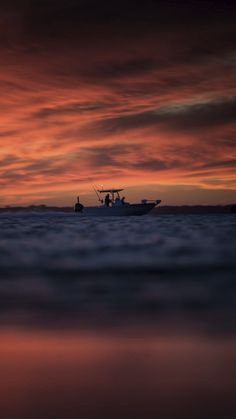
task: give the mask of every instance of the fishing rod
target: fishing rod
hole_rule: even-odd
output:
[[[99,194],[98,193],[97,188],[96,190],[96,185],[94,186],[92,185],[93,188],[96,194],[99,201],[99,202],[103,202],[102,199],[101,199]]]

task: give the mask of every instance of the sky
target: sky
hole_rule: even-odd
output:
[[[162,204],[226,204],[236,202],[236,9],[230,2],[202,1],[166,1],[50,0],[0,0],[0,206],[21,204],[73,205],[78,193],[84,204],[97,202],[92,187],[126,187],[126,200],[149,199],[162,199]]]

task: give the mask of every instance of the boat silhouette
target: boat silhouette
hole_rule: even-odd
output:
[[[99,200],[100,204],[99,206],[91,206],[87,207],[81,204],[78,196],[77,201],[75,205],[75,212],[81,215],[90,216],[139,216],[144,215],[148,213],[162,201],[160,200],[152,200],[142,199],[140,203],[132,203],[126,202],[124,196],[122,199],[119,193],[125,189],[111,189],[95,189],[95,193],[96,193]],[[104,199],[102,198],[102,194],[106,194]]]

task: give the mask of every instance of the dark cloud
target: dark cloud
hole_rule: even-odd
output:
[[[31,17],[32,26],[36,30],[41,32],[45,28],[52,33],[58,34],[60,28],[63,34],[70,24],[71,30],[79,24],[85,25],[97,23],[118,24],[127,22],[130,24],[142,20],[144,24],[157,23],[162,26],[168,23],[172,25],[176,23],[185,24],[202,21],[206,21],[217,16],[223,20],[230,17],[234,7],[233,3],[226,0],[223,2],[217,2],[210,0],[182,0],[180,3],[172,0],[162,0],[156,1],[150,0],[146,0],[145,3],[132,0],[121,0],[112,2],[108,0],[69,0],[29,0],[25,1],[18,0],[14,0],[10,2],[3,1],[1,7],[7,10],[13,7],[20,12],[22,10]]]
[[[228,123],[234,123],[236,114],[236,96],[235,98],[209,102],[204,104],[197,104],[185,109],[177,111],[175,115],[170,116],[169,122],[171,127],[182,130],[199,130],[214,126],[227,124]],[[167,117],[168,120],[168,114]]]
[[[49,107],[42,108],[38,111],[33,114],[38,118],[46,118],[52,116],[68,115],[72,114],[77,114],[85,112],[91,112],[98,111],[103,109],[110,108],[109,109],[114,106],[114,104],[96,103],[89,102],[87,103],[74,103],[57,107],[53,107],[49,108]]]
[[[26,181],[26,179],[25,174],[17,170],[6,170],[5,172],[1,174],[0,181],[0,182],[3,186],[6,182],[14,182],[14,184],[19,183]],[[32,177],[31,176],[30,174],[28,180]]]
[[[131,168],[141,170],[150,172],[154,171],[166,170],[172,168],[173,166],[172,164],[168,164],[168,162],[163,159],[160,159],[151,157],[149,158],[139,159],[138,161],[130,163],[128,166]]]
[[[235,47],[236,43],[235,16],[236,5],[231,2],[216,2],[212,0],[184,0],[180,2],[168,0],[138,2],[133,0],[1,0],[0,5],[0,24],[2,29],[0,34],[1,60],[0,77],[2,130],[0,134],[1,149],[3,153],[0,164],[2,185],[5,181],[7,194],[14,184],[22,183],[31,187],[59,181],[72,185],[78,174],[86,181],[90,178],[109,178],[137,176],[137,185],[142,175],[155,181],[163,170],[163,180],[168,169],[176,182],[175,175],[186,176],[206,176],[210,173],[227,173],[235,171],[235,125],[236,118],[235,77]]]
[[[210,168],[208,169],[223,168],[231,168],[236,170],[236,159],[227,159],[229,160],[213,161],[212,161],[202,165],[201,168],[205,169]]]
[[[19,133],[19,131],[15,130],[9,130],[3,131],[5,130],[1,131],[0,132],[0,137],[12,137]]]
[[[111,146],[107,145],[103,147],[94,147],[91,149],[84,149],[85,154],[87,162],[93,167],[106,168],[111,168],[130,169],[147,172],[165,170],[179,166],[180,162],[176,160],[169,161],[151,156],[145,156],[145,152],[142,145],[137,144],[120,144]]]
[[[214,126],[223,125],[229,123],[235,123],[236,111],[236,98],[213,101],[207,103],[193,104],[187,104],[173,105],[169,107],[126,115],[114,117],[102,120],[102,121],[93,123],[87,126],[88,132],[95,135],[103,133],[108,135],[123,132],[134,129],[141,128],[146,128],[156,126],[168,130],[190,131],[202,130]]]
[[[15,182],[15,183],[24,182],[26,183],[31,180],[42,176],[51,177],[63,176],[70,168],[63,158],[61,157],[42,158],[34,161],[22,158],[19,158],[13,155],[8,155],[0,161],[1,177],[2,184],[6,181]],[[8,167],[13,165],[17,162],[18,167],[12,169]]]
[[[143,74],[152,70],[157,70],[160,64],[156,59],[152,58],[145,58],[124,60],[118,59],[115,61],[109,61],[109,60],[93,69],[88,69],[87,73],[82,76],[89,79],[93,78],[99,80],[104,78],[105,80],[110,79],[117,79],[129,76],[134,76],[138,75]]]
[[[23,92],[27,92],[31,90],[29,86],[27,85],[25,85],[11,81],[7,80],[0,80],[0,88],[9,92],[18,92],[22,93]]]
[[[23,40],[22,47],[29,53],[37,52],[38,48],[45,47],[48,42],[60,49],[65,41],[68,44],[76,44],[78,49],[91,42],[97,46],[101,41],[107,43],[112,42],[114,47],[119,39],[133,39],[142,38],[148,34],[161,34],[178,29],[192,33],[192,42],[196,45],[196,41],[202,35],[201,26],[207,27],[209,23],[220,24],[222,28],[218,43],[208,31],[208,42],[204,45],[193,48],[192,58],[207,51],[206,45],[218,44],[218,49],[223,46],[227,37],[227,25],[234,21],[235,4],[228,1],[221,2],[194,0],[183,0],[179,2],[172,0],[146,0],[145,3],[132,0],[122,0],[116,1],[100,0],[12,0],[7,2],[1,1],[0,10],[2,23],[5,24],[6,34],[2,35],[4,41],[12,41],[12,37],[17,41]],[[154,42],[158,43],[159,39],[154,37]],[[178,44],[177,38],[174,50]],[[125,42],[122,48],[126,48]],[[189,41],[186,37],[185,43]]]
[[[83,148],[81,152],[88,163],[93,167],[107,167],[114,166],[118,167],[124,165],[124,158],[131,153],[134,149],[134,145],[130,144],[115,144],[111,145],[108,145],[101,147]],[[137,144],[137,149],[141,148]]]
[[[0,169],[1,169],[12,164],[19,162],[20,159],[17,156],[13,155],[9,155],[5,156],[6,157],[0,159]]]
[[[1,2],[2,13],[1,20],[5,21],[3,46],[8,52],[7,57],[17,61],[19,65],[24,67],[26,76],[37,84],[37,80],[53,84],[94,83],[105,85],[124,78],[141,77],[151,72],[155,72],[154,80],[146,80],[145,86],[134,85],[120,86],[111,86],[125,92],[145,94],[145,88],[152,92],[153,84],[156,94],[160,94],[162,89],[176,88],[199,82],[199,77],[192,71],[187,75],[184,69],[178,68],[185,65],[192,66],[212,60],[212,73],[216,57],[222,56],[223,61],[226,53],[234,52],[236,40],[234,20],[234,6],[227,2],[219,4],[211,1],[185,1],[177,2],[169,0],[156,2],[147,0],[145,4],[133,1],[83,0],[26,0],[20,1]],[[11,88],[27,90],[33,88],[25,82],[15,86],[13,81],[2,81]],[[160,74],[162,69],[167,74]],[[229,67],[234,66],[228,62]]]

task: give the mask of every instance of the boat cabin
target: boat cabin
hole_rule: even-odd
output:
[[[111,198],[110,200],[111,206],[117,206],[126,204],[128,204],[124,202],[124,198],[121,199],[120,196],[120,192],[124,190],[122,189],[102,189],[96,191],[100,194],[111,194]],[[106,203],[106,198],[105,200],[105,205],[110,206],[108,205]],[[99,201],[103,202],[103,200],[101,200]]]

